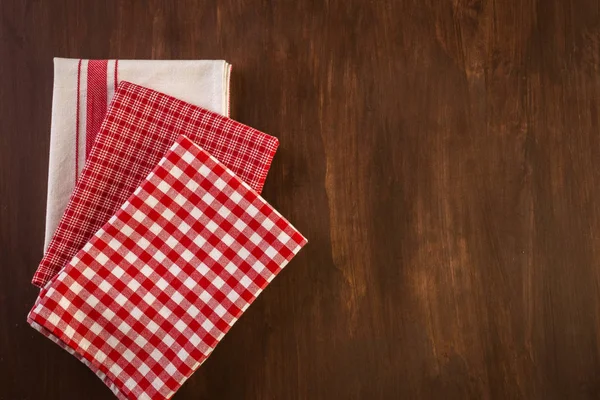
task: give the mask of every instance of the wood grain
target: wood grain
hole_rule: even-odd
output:
[[[95,58],[225,59],[233,64],[232,114],[237,120],[279,137],[281,144],[263,194],[309,238],[311,242],[244,315],[202,367],[174,398],[182,399],[600,399],[600,7],[597,0],[387,0],[269,1],[265,0],[169,1],[1,0],[0,11],[0,399],[110,399],[112,393],[85,367],[24,323],[38,291],[28,283],[41,257],[47,176],[53,56]]]

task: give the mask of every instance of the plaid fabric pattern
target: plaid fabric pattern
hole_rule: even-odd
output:
[[[258,295],[307,241],[295,228],[244,182],[217,160],[185,137],[181,137],[125,203],[42,292],[27,319],[31,325],[74,354],[94,371],[122,399],[165,399],[170,397],[210,354],[225,334]]]
[[[122,82],[116,92],[91,152],[63,216],[44,256],[32,280],[32,284],[42,287],[57,273],[110,217],[131,194],[174,142],[178,136],[184,134],[211,153],[257,192],[261,190],[278,144],[277,139],[228,118],[152,90],[127,82]]]

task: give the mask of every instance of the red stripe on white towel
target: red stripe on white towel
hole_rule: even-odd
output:
[[[108,60],[89,60],[87,76],[87,95],[86,148],[85,155],[88,156],[106,113],[107,109],[107,74]]]

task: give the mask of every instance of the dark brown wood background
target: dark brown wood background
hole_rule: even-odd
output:
[[[310,239],[310,243],[265,291],[174,398],[185,399],[595,399],[600,397],[600,7],[597,0],[454,0],[176,1],[0,0],[0,399],[111,399],[111,392],[83,365],[26,325],[25,317],[38,292],[29,282],[42,254],[54,56],[96,58],[225,59],[233,64],[232,117],[278,137],[281,143],[263,194]]]

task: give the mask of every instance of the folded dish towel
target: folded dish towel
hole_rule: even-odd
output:
[[[168,399],[210,354],[221,339],[264,288],[304,245],[307,241],[297,230],[250,187],[225,166],[183,135],[174,144],[133,194],[42,292],[27,319],[30,324],[88,365],[120,399]]]
[[[148,87],[225,116],[229,115],[229,85],[230,65],[223,61],[145,60],[87,60],[54,58],[54,80],[46,218],[45,239],[44,250],[48,247],[51,238],[65,209],[78,177],[90,152],[118,82],[125,80]]]
[[[123,81],[118,87],[84,168],[53,237],[33,279],[34,284],[41,287],[58,272],[110,217],[135,189],[179,135],[185,134],[212,154],[255,190],[260,193],[278,143],[277,139],[230,119],[150,89]]]

